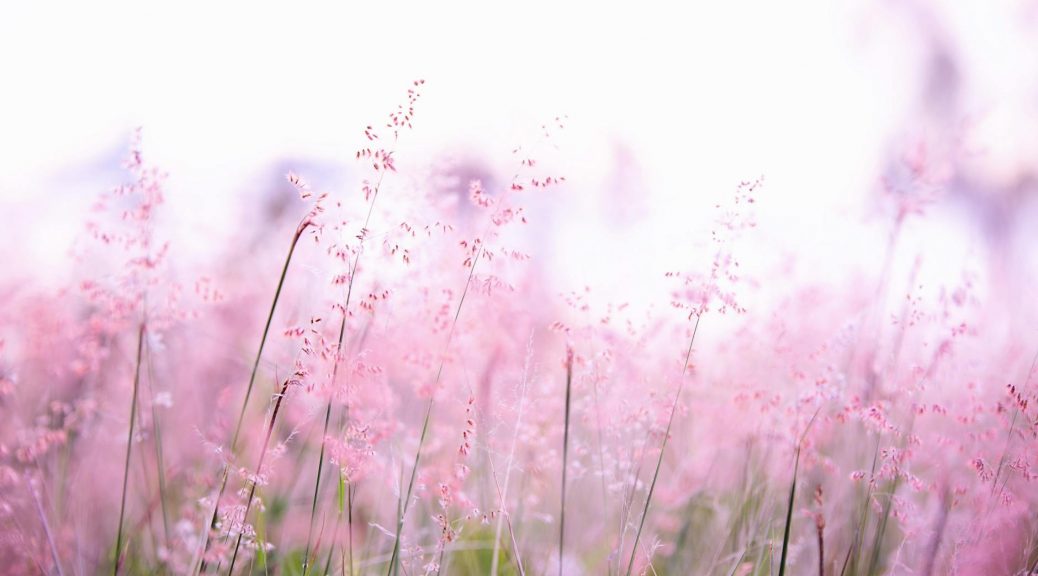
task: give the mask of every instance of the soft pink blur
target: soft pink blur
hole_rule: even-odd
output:
[[[31,8],[0,26],[0,52],[22,42],[16,77],[56,70],[35,89],[22,84],[2,110],[0,262],[0,563],[8,573],[97,573],[113,567],[135,372],[142,373],[127,480],[125,571],[191,573],[203,563],[226,568],[240,534],[247,566],[291,553],[355,546],[361,573],[384,571],[417,450],[422,456],[402,533],[400,561],[409,574],[465,571],[465,550],[495,551],[503,572],[520,556],[528,571],[573,574],[623,573],[630,557],[638,573],[742,573],[752,557],[778,554],[795,458],[799,457],[790,569],[800,573],[836,574],[860,534],[883,574],[1017,574],[1038,560],[1038,339],[1035,302],[1038,123],[1038,4],[851,3],[838,9],[820,2],[796,7],[726,7],[710,15],[602,9],[602,27],[584,31],[585,12],[536,4],[482,26],[418,8],[397,28],[383,8],[363,8],[339,40],[335,13],[302,12],[311,36],[271,53],[272,38],[300,33],[270,13],[231,50],[211,20],[181,60],[152,14],[123,13],[137,28],[89,15],[136,50],[110,37],[75,54],[79,28],[55,47],[31,32],[49,19]],[[294,250],[236,447],[231,440],[282,267],[295,234]],[[558,551],[566,373],[573,370],[564,551]],[[339,477],[355,489],[351,539],[336,508]],[[644,532],[633,542],[664,439],[666,447]],[[310,512],[321,447],[327,451],[320,499]],[[75,93],[78,81],[112,84]],[[206,530],[219,497],[219,527]],[[546,33],[516,32],[544,21]]]

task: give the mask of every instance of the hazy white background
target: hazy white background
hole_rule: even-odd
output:
[[[953,270],[966,258],[1004,249],[1020,253],[1021,266],[1032,265],[1034,187],[1026,182],[1038,155],[1038,6],[1033,2],[729,2],[686,3],[350,3],[265,5],[257,3],[9,3],[0,9],[0,204],[4,229],[0,251],[9,271],[39,281],[60,276],[66,248],[78,232],[87,201],[121,180],[118,165],[133,126],[144,126],[146,152],[170,174],[168,219],[183,233],[182,244],[199,251],[225,237],[224,218],[283,163],[300,160],[341,169],[341,182],[317,178],[325,190],[353,194],[353,158],[364,125],[383,119],[413,78],[427,79],[415,129],[398,154],[402,162],[471,153],[505,172],[510,148],[531,139],[540,123],[560,114],[569,118],[556,154],[571,185],[547,203],[568,217],[550,221],[554,275],[563,284],[599,284],[625,270],[627,293],[687,256],[691,240],[709,221],[711,207],[742,180],[765,176],[760,212],[773,248],[792,251],[822,276],[877,268],[890,221],[874,210],[879,178],[896,164],[907,139],[920,132],[941,142],[966,124],[971,163],[956,167],[968,183],[937,211],[936,224],[914,230],[907,253],[924,251]],[[991,244],[986,206],[995,204],[1014,221],[1011,242]],[[939,81],[941,64],[951,62],[952,85]],[[1024,199],[1010,204],[1000,200],[1012,192]]]

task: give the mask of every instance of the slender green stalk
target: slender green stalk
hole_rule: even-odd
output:
[[[347,500],[348,534],[347,538],[348,542],[348,556],[350,567],[350,574],[353,575],[354,557],[353,526],[353,501],[356,490],[347,484]]]
[[[364,248],[366,235],[362,234],[359,240],[359,246],[357,256],[353,259],[346,292],[342,318],[339,331],[331,384],[333,390],[336,383],[343,345],[352,293],[357,270]],[[311,515],[306,548],[304,554],[304,560],[303,573],[307,573],[310,547],[322,472],[333,397],[329,397],[327,404],[316,478],[311,510]],[[373,189],[372,195],[362,230],[368,229],[373,212],[386,171],[384,170],[379,173],[378,179]],[[349,402],[347,399],[345,420],[348,426],[349,416]],[[395,134],[391,154],[395,149],[398,138]]]
[[[261,473],[263,463],[281,405],[287,393],[289,384],[289,380],[286,379],[276,400],[255,472],[257,478]],[[246,522],[256,490],[257,479],[255,477],[250,483],[251,485],[244,513],[242,517],[242,523]],[[233,574],[235,563],[242,538],[244,530],[240,530],[238,535],[228,572],[229,576]]]
[[[868,522],[869,503],[871,502],[879,453],[881,437],[878,437],[877,440],[868,483],[861,509],[861,513],[856,527],[853,541],[848,552],[848,556],[841,571],[842,576],[850,566],[852,574],[857,574],[859,565],[861,560],[861,553],[864,541],[864,534],[867,528]]]
[[[304,555],[304,562],[303,571],[306,575],[314,521],[320,488],[320,483],[323,470],[328,432],[332,407],[332,397],[329,397],[326,407],[320,452],[311,509],[311,515],[306,547]],[[333,391],[336,384],[341,357],[349,308],[357,267],[363,247],[361,243],[361,251],[354,260],[346,293],[342,319],[339,330],[337,346],[334,362],[331,383]],[[349,403],[347,400],[345,419],[348,425],[349,415]]]
[[[169,526],[169,520],[167,506],[167,493],[162,435],[159,415],[153,400],[151,408],[155,449],[156,453],[156,464],[158,475],[159,493],[163,524],[165,544],[168,549],[170,545]],[[154,398],[153,382],[154,378],[151,348],[147,348],[148,381],[149,387]]]
[[[853,541],[848,548],[840,573],[840,576],[844,576],[848,568],[852,553],[855,547],[855,543]]]
[[[113,568],[113,575],[117,574],[121,565],[123,540],[123,530],[131,455],[136,422],[137,407],[139,392],[140,373],[143,344],[145,332],[145,324],[142,320],[139,328],[136,359],[136,364],[130,414],[130,419],[124,467],[124,474],[115,553],[115,560]]]
[[[903,475],[899,467],[895,467],[891,490],[884,508],[883,515],[877,528],[873,543],[872,553],[867,574],[874,574],[879,565],[882,547],[884,540],[886,530],[893,506],[894,499],[901,482]],[[904,442],[901,447],[902,451],[912,435],[915,418],[913,413],[909,422],[907,434],[904,435]]]
[[[399,557],[400,549],[400,540],[404,523],[420,462],[422,451],[428,431],[432,411],[435,401],[435,391],[440,382],[445,362],[461,310],[471,284],[477,264],[485,252],[485,245],[481,246],[472,259],[468,276],[449,331],[434,382],[433,392],[430,396],[423,421],[423,425],[405,498],[402,504],[398,519],[393,548],[387,571],[387,576],[393,575]],[[486,236],[494,222],[494,216],[486,224],[482,237]],[[503,199],[498,205],[495,215],[499,213],[504,204]],[[519,174],[517,173],[512,177],[513,183]]]
[[[308,531],[307,542],[304,552],[304,558],[303,573],[305,576],[308,572],[309,559],[313,527],[320,486],[320,482],[323,471],[323,465],[326,446],[326,441],[331,413],[332,403],[329,398],[325,413],[324,424],[316,478],[311,508],[311,517]],[[336,362],[332,377],[333,384],[335,379],[334,373],[337,369],[338,363]]]
[[[237,445],[248,404],[254,385],[259,366],[273,319],[296,246],[304,231],[309,225],[309,220],[305,220],[298,228],[293,237],[288,254],[285,260],[270,309],[265,324],[259,347],[251,370],[249,382],[239,415],[231,445],[231,452],[233,453]]]
[[[873,548],[868,570],[867,574],[874,574],[879,564],[885,533],[892,508],[893,501],[901,480],[901,474],[897,473],[892,483],[892,487],[891,492],[885,504],[882,518],[878,526],[875,538],[873,544]]]
[[[237,446],[243,421],[254,386],[259,366],[273,319],[296,246],[303,233],[311,223],[308,217],[298,226],[293,238],[281,272],[273,300],[267,318],[256,356],[254,360],[246,392],[238,418],[229,453],[233,456]],[[221,475],[220,485],[209,524],[209,530],[204,531],[201,551],[200,572],[205,572],[207,563],[205,557],[210,545],[209,533],[216,529],[221,500],[229,478],[229,463],[225,463]]]
[[[425,413],[418,446],[410,476],[406,493],[398,517],[393,549],[387,571],[387,576],[392,574],[399,557],[400,545],[400,540],[405,518],[408,510],[420,462],[423,447],[428,433],[432,410],[435,402],[435,392],[440,382],[447,355],[462,307],[468,292],[476,267],[483,252],[482,247],[473,259],[467,279],[463,290],[447,337]]]
[[[566,366],[566,381],[564,427],[562,474],[560,513],[559,552],[558,556],[559,574],[563,574],[564,539],[565,533],[565,520],[568,454],[570,422],[572,377],[572,351],[567,351]]]
[[[672,406],[666,430],[662,442],[652,481],[646,499],[638,529],[632,547],[632,551],[626,572],[627,576],[631,575],[637,552],[637,548],[655,489],[673,422],[679,402],[690,360],[691,355],[701,316],[697,314],[681,376]]]
[[[792,521],[793,510],[794,506],[800,454],[800,447],[798,446],[796,450],[795,465],[792,483],[789,495],[787,512],[783,536],[783,542],[778,576],[784,576],[785,572]]]

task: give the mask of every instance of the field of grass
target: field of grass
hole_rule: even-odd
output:
[[[552,227],[565,227],[573,215],[543,215],[537,199],[569,191],[556,140],[566,129],[565,117],[546,122],[532,143],[491,142],[511,154],[509,170],[477,178],[422,158],[398,158],[398,145],[422,127],[424,81],[415,81],[390,115],[358,131],[357,188],[315,184],[293,171],[274,187],[281,209],[234,223],[237,241],[213,246],[202,263],[178,257],[178,242],[189,234],[163,213],[168,175],[151,163],[141,132],[134,135],[122,179],[98,197],[66,262],[63,286],[47,291],[0,279],[0,572],[15,574],[229,574],[352,575],[487,574],[720,575],[1031,574],[1038,565],[1038,373],[1038,340],[991,304],[1000,295],[1000,278],[963,269],[956,281],[934,286],[918,279],[937,246],[913,254],[902,233],[926,220],[945,187],[944,170],[934,158],[908,154],[879,202],[889,240],[873,249],[884,263],[879,274],[833,280],[807,271],[741,264],[773,248],[757,217],[775,208],[765,177],[732,183],[726,202],[698,206],[710,223],[657,280],[667,291],[662,299],[634,290],[622,301],[598,296],[600,286],[555,294],[539,256],[552,251]],[[632,281],[622,267],[609,274],[620,293]]]

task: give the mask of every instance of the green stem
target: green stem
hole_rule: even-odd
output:
[[[151,407],[154,439],[156,454],[156,463],[158,475],[159,491],[165,541],[165,545],[168,549],[170,545],[169,526],[169,522],[166,498],[167,493],[162,436],[159,415],[153,400]],[[148,375],[149,373],[148,382],[154,398],[154,389],[151,387],[154,380],[151,350],[149,347],[147,351]]]
[[[788,553],[793,511],[795,500],[796,487],[799,464],[800,448],[798,445],[796,452],[794,474],[789,496],[787,513],[783,536],[783,542],[779,570],[779,576],[784,576],[785,572]]]
[[[241,520],[243,524],[247,521],[253,499],[255,495],[257,478],[261,474],[263,462],[282,402],[287,393],[288,387],[290,380],[285,380],[280,393],[277,397],[257,465],[255,473],[256,477],[250,482],[251,486],[244,513]],[[236,544],[233,552],[228,574],[230,576],[233,572],[236,560],[244,531],[244,527],[239,532]]]
[[[563,574],[564,537],[565,535],[565,511],[566,497],[568,452],[570,420],[572,372],[572,359],[568,351],[566,365],[566,382],[563,451],[561,496],[560,515],[559,550],[558,562],[559,568],[559,575]]]
[[[667,444],[686,376],[694,342],[701,316],[697,315],[684,365],[664,436],[653,477],[636,534],[628,566],[626,572],[627,576],[631,575],[637,551],[637,548],[648,512],[661,467]]]
[[[420,463],[422,451],[428,431],[435,398],[435,393],[441,379],[445,362],[461,310],[469,289],[475,269],[484,250],[480,249],[474,258],[449,331],[425,413],[420,437],[405,497],[398,518],[393,548],[387,572],[387,576],[392,574],[399,556],[401,535]]]
[[[258,350],[252,368],[249,381],[236,426],[230,449],[231,457],[235,452],[244,418],[254,385],[259,366],[272,322],[296,246],[304,231],[310,224],[309,220],[304,220],[297,229],[293,237],[288,254],[285,260],[265,325]],[[224,463],[221,481],[208,529],[203,536],[202,554],[200,568],[200,572],[205,572],[207,563],[205,557],[210,545],[209,532],[216,529],[221,500],[227,484],[230,470],[228,463]]]
[[[115,560],[113,570],[113,575],[117,575],[121,565],[123,540],[123,532],[128,484],[128,479],[136,420],[140,375],[141,360],[145,330],[145,325],[142,320],[139,329],[135,372],[130,414],[130,420],[124,466],[124,472],[120,510],[115,553]]]

